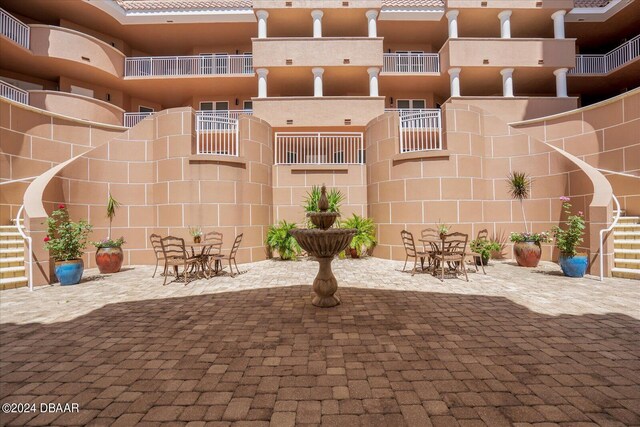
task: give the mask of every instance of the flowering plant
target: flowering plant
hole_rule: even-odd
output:
[[[121,237],[117,239],[106,238],[99,241],[93,242],[92,243],[95,247],[99,249],[102,248],[107,248],[120,247],[125,243],[126,243],[123,237]]]
[[[548,232],[532,233],[527,232],[523,233],[519,232],[510,232],[510,241],[515,243],[526,242],[544,243],[550,241],[550,236]]]
[[[192,237],[198,237],[202,236],[203,233],[202,230],[200,226],[195,226],[197,227],[189,227],[189,232]]]
[[[585,226],[585,219],[582,211],[578,211],[578,215],[572,215],[571,208],[570,198],[564,196],[559,199],[563,202],[563,207],[564,211],[568,216],[566,223],[568,227],[565,231],[558,226],[553,226],[552,231],[556,241],[556,245],[562,254],[568,257],[572,257],[576,255],[578,245],[582,243]]]
[[[45,247],[50,253],[51,257],[56,261],[66,261],[81,258],[87,243],[87,236],[93,227],[84,220],[77,222],[70,221],[68,212],[64,204],[60,204],[57,209],[52,212],[51,216],[47,218],[46,222],[47,226],[47,235],[44,239]]]

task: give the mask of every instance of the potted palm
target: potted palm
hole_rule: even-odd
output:
[[[296,224],[282,220],[279,224],[270,226],[267,233],[266,243],[271,250],[276,250],[282,260],[295,260],[302,251],[298,243],[290,233],[290,230],[296,228]]]
[[[86,221],[82,220],[75,222],[71,221],[67,210],[64,204],[60,204],[46,220],[47,228],[47,234],[44,239],[45,247],[50,253],[55,262],[55,274],[61,285],[73,285],[79,283],[84,270],[84,264],[82,258],[83,252],[87,244],[87,237],[92,228]]]
[[[368,218],[364,218],[354,213],[353,216],[340,224],[341,228],[356,229],[356,233],[350,243],[350,254],[352,258],[358,258],[364,254],[377,243],[375,233],[375,225],[372,219]]]
[[[571,211],[570,197],[561,197],[563,204],[564,211],[568,217],[566,222],[567,230],[563,229],[558,226],[554,226],[552,230],[557,246],[560,251],[559,262],[561,268],[565,276],[572,277],[583,277],[586,272],[588,265],[588,256],[585,254],[578,254],[577,249],[579,245],[583,242],[583,237],[585,226],[585,219],[582,211],[579,211],[577,215],[573,215]]]
[[[109,221],[108,238],[92,243],[97,249],[95,257],[96,263],[101,274],[112,274],[120,271],[124,259],[122,246],[125,242],[123,237],[116,239],[112,239],[112,222],[116,214],[116,210],[120,207],[120,203],[109,193],[106,210],[106,214]]]

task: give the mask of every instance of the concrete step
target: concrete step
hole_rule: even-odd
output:
[[[612,276],[614,277],[632,279],[640,280],[640,270],[625,268],[621,268],[615,267],[613,268],[612,269]]]
[[[24,247],[24,241],[23,239],[19,239],[5,240],[0,239],[0,248],[13,248]]]
[[[4,258],[5,257],[11,257],[22,256],[24,253],[24,247],[25,246],[21,245],[18,247],[0,247],[0,259]]]
[[[21,234],[17,231],[0,231],[0,240],[11,240],[22,239],[22,238]]]
[[[640,231],[620,231],[614,230],[613,234],[614,236],[614,240],[640,240]]]
[[[14,256],[12,257],[0,257],[0,269],[4,268],[5,267],[13,267],[20,266],[24,267],[24,256]]]
[[[640,216],[624,216],[619,218],[618,224],[623,223],[627,224],[628,223],[632,223],[630,224],[636,223],[640,223]]]
[[[628,231],[626,232],[640,231],[640,224],[634,223],[619,223],[614,226],[614,233],[619,231],[622,232]]]
[[[636,240],[624,239],[614,239],[614,252],[618,249],[640,249],[640,239]]]
[[[626,258],[621,258],[615,257],[614,259],[614,263],[615,267],[618,267],[634,269],[640,269],[640,259]]]
[[[0,225],[0,231],[13,231],[17,232],[18,230],[17,226],[13,225]]]
[[[28,279],[24,276],[19,277],[0,278],[0,290],[12,289],[15,288],[28,286]]]
[[[19,266],[0,267],[0,278],[7,278],[25,276],[25,269],[24,264],[23,265]]]
[[[616,248],[618,249],[614,249],[615,258],[630,259],[640,259],[640,249],[626,249]]]

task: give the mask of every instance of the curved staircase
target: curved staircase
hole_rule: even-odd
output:
[[[612,270],[612,276],[616,277],[634,279],[640,279],[640,216],[625,216],[623,211],[621,216],[613,231],[614,241],[614,267]]]
[[[26,275],[24,253],[24,240],[18,230],[17,225],[4,225],[0,226],[0,290],[10,289],[29,285]]]

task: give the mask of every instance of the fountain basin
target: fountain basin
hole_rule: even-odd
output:
[[[356,232],[356,229],[339,229],[335,228],[326,230],[318,229],[293,229],[289,232],[297,241],[302,248],[310,254],[316,257],[332,257],[336,255],[347,248]]]
[[[332,226],[339,215],[337,212],[315,212],[313,213],[308,213],[307,215],[310,219],[313,224],[320,229],[325,230],[329,229]]]

